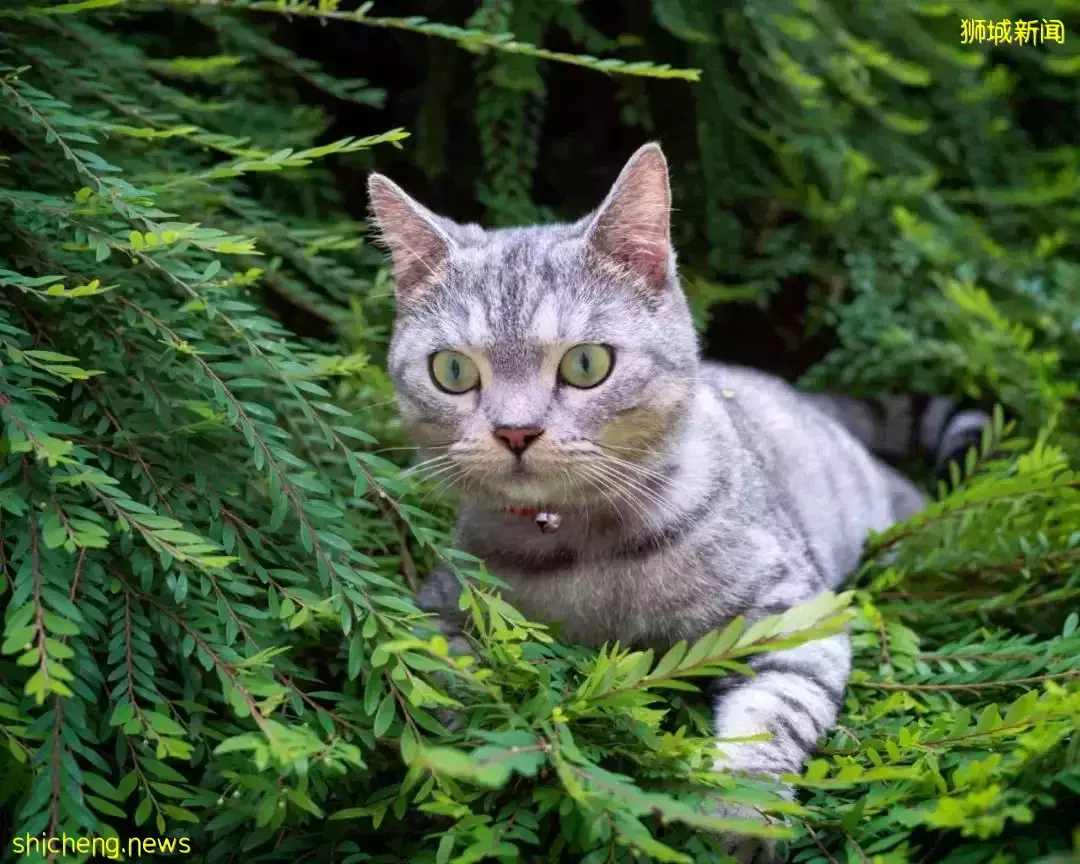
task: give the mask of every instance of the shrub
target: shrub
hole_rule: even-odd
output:
[[[1076,57],[1044,47],[963,50],[948,5],[857,10],[823,1],[719,8],[686,0],[654,1],[639,44],[602,35],[575,5],[485,0],[466,28],[338,10],[335,3],[86,1],[0,10],[0,344],[0,602],[5,610],[0,662],[0,823],[9,835],[184,837],[203,860],[318,861],[717,861],[705,797],[719,793],[782,815],[791,861],[1049,862],[1068,858],[1080,781],[1080,633],[1080,478],[1074,473],[1080,297],[1075,263],[1076,124],[1061,138],[1028,132],[1008,96],[1022,87],[1075,106]],[[904,390],[995,396],[1008,408],[927,511],[873,539],[852,591],[745,629],[739,624],[658,657],[617,645],[597,652],[562,643],[500,599],[497,581],[449,543],[450,506],[402,469],[409,457],[381,365],[391,314],[386,270],[334,185],[367,151],[412,145],[404,128],[336,139],[310,93],[377,108],[387,93],[365,80],[339,78],[270,38],[271,14],[316,18],[328,26],[404,30],[471,50],[480,157],[451,182],[474,184],[493,224],[555,215],[532,192],[561,169],[540,159],[545,79],[561,62],[578,77],[617,72],[623,123],[644,134],[667,99],[694,107],[672,124],[685,273],[703,325],[751,299],[765,306],[800,278],[812,285],[808,325],[835,332],[835,346],[803,383],[870,393]],[[858,661],[841,720],[800,782],[800,804],[784,803],[770,784],[714,773],[702,677],[741,673],[740,657],[835,630],[850,621]],[[460,573],[475,658],[454,660],[412,604],[412,588],[439,561]],[[643,57],[619,62],[537,47],[499,35],[509,24],[537,41],[554,27],[587,52]],[[439,130],[425,104],[428,169]],[[297,315],[314,322],[321,338],[298,336]],[[456,732],[441,723],[450,706],[464,722]]]

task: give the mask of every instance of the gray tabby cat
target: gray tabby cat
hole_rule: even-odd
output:
[[[869,529],[881,530],[923,506],[923,497],[907,480],[871,455],[866,445],[903,450],[909,443],[890,419],[854,401],[800,393],[778,379],[751,370],[702,362],[668,232],[671,201],[666,161],[658,145],[650,144],[635,152],[599,209],[574,223],[488,231],[433,215],[382,175],[372,174],[369,188],[375,219],[392,257],[398,307],[389,361],[403,417],[433,472],[464,493],[456,537],[462,548],[478,556],[512,588],[508,599],[533,620],[559,622],[570,639],[594,645],[609,641],[663,647],[681,639],[693,640],[743,614],[750,620],[779,612],[837,586],[857,564]],[[715,698],[715,732],[720,739],[772,733],[768,741],[725,745],[717,768],[769,775],[797,771],[836,718],[850,668],[849,638],[839,635],[755,660],[756,677],[732,683]],[[955,452],[986,419],[977,413],[946,414],[948,403],[936,402],[923,417],[900,424],[913,437]],[[420,606],[455,620],[458,588],[453,578],[436,571],[421,591]],[[748,846],[737,853],[743,861],[758,853]]]

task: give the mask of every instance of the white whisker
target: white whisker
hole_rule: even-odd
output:
[[[587,473],[579,477],[583,480],[591,487],[599,492],[607,501],[612,511],[618,519],[624,530],[627,530],[625,519],[616,501],[609,496],[604,488]]]
[[[601,461],[611,464],[613,463],[630,471],[637,476],[646,477],[657,480],[664,486],[668,486],[677,485],[684,489],[686,487],[681,484],[675,484],[670,476],[642,464],[622,459],[618,457],[607,454],[601,455]]]
[[[641,491],[613,472],[610,467],[599,464],[584,466],[585,471],[598,481],[605,482],[614,494],[628,505],[647,526],[654,528],[659,528],[660,524],[652,513],[636,499]]]
[[[685,485],[681,483],[674,483],[671,478],[664,475],[627,461],[605,455],[597,461],[613,471],[624,480],[631,481],[638,487],[643,494],[648,494],[660,506],[669,508],[673,506],[672,502],[660,492],[665,487],[674,487],[686,491]],[[643,481],[654,480],[659,482],[659,489],[654,489]]]
[[[402,471],[402,476],[410,476],[414,474],[419,473],[442,464],[448,461],[452,461],[456,458],[454,454],[444,453],[426,460],[424,460]]]

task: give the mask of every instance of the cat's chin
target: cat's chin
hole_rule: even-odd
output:
[[[586,512],[599,516],[613,505],[611,497],[598,494],[590,494],[593,490],[584,490],[569,497],[565,485],[558,482],[544,482],[542,477],[529,481],[522,477],[504,484],[488,482],[481,487],[474,487],[464,494],[463,499],[472,506],[483,510],[500,511],[529,510],[567,515],[572,513]]]
[[[532,466],[516,466],[508,470],[496,473],[486,469],[471,472],[456,482],[461,500],[475,507],[486,510],[504,510],[510,508],[531,508],[541,511],[561,513],[586,511],[595,515],[617,508],[621,496],[619,490],[604,489],[588,479],[579,478],[563,470],[548,471]]]
[[[540,477],[518,476],[504,483],[493,483],[484,492],[490,492],[490,496],[483,494],[485,505],[532,507],[554,507],[565,498],[565,488],[561,488],[557,483],[546,482]]]
[[[511,476],[493,478],[488,476],[477,482],[461,484],[460,492],[462,499],[474,506],[484,509],[500,510],[510,508],[532,508],[557,511],[571,509],[576,502],[569,499],[565,481],[533,473],[516,473]]]

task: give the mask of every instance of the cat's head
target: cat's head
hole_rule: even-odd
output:
[[[666,161],[659,146],[650,143],[632,155],[600,208],[575,223],[485,231],[477,225],[458,225],[427,210],[387,178],[373,173],[368,183],[373,213],[383,243],[391,251],[398,307],[389,362],[404,420],[427,458],[430,475],[460,487],[474,502],[492,505],[599,505],[631,495],[677,430],[693,391],[698,362],[696,335],[678,279],[670,235],[671,196]]]

